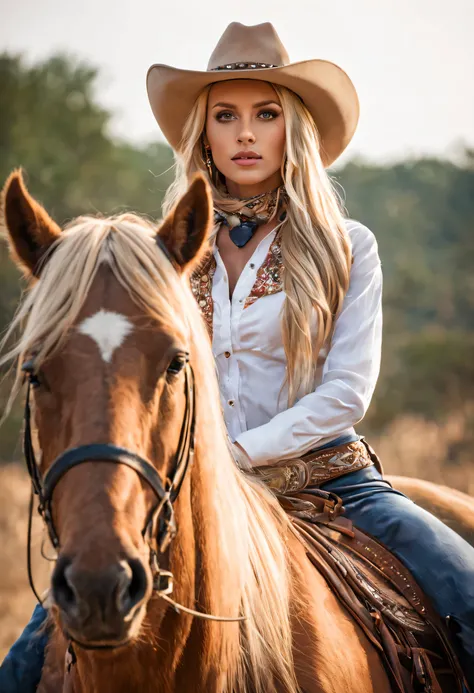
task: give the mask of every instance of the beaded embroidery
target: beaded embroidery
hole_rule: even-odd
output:
[[[216,261],[214,256],[211,252],[202,265],[191,275],[190,280],[191,289],[205,320],[207,328],[212,339],[213,321],[213,312],[212,283],[213,277],[216,270]]]
[[[263,263],[257,273],[256,280],[248,297],[245,302],[244,309],[253,304],[256,300],[265,296],[277,293],[283,290],[282,272],[283,268],[282,265],[281,242],[280,234],[277,233],[271,245],[268,253]]]

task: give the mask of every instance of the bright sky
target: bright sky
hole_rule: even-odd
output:
[[[116,113],[113,132],[138,142],[156,138],[159,133],[148,103],[145,88],[145,74],[150,63],[161,62],[190,69],[205,69],[209,55],[228,23],[235,20],[250,25],[270,20],[275,26],[293,61],[322,58],[336,62],[349,73],[359,92],[362,110],[359,127],[345,157],[361,154],[369,159],[389,160],[425,153],[455,155],[463,141],[474,147],[474,0],[313,0],[260,1],[190,0],[81,0],[77,3],[66,0],[0,0],[0,50],[21,51],[31,60],[41,59],[60,49],[84,58],[102,69],[98,98]]]

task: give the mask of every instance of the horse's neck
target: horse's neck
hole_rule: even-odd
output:
[[[140,647],[134,646],[111,659],[97,654],[83,658],[79,655],[76,669],[66,678],[63,693],[129,693],[134,690],[143,693],[219,693],[222,689],[220,682],[220,667],[216,666],[214,671],[204,674],[201,657],[202,653],[203,635],[200,624],[196,623],[183,649],[173,637],[173,633],[155,636],[155,643],[141,643]]]
[[[171,679],[167,676],[169,672],[165,666],[157,647],[150,642],[139,646],[134,645],[111,657],[110,654],[104,656],[99,653],[79,653],[77,663],[70,676],[73,682],[71,687],[63,689],[64,693],[128,693],[136,690],[142,693],[156,693],[175,690]],[[68,675],[65,680],[67,684]]]

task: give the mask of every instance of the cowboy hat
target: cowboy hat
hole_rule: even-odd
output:
[[[151,65],[147,75],[147,92],[154,115],[164,135],[173,148],[179,151],[184,124],[199,94],[206,86],[217,82],[236,79],[246,79],[261,80],[286,87],[296,93],[303,101],[314,119],[321,140],[321,156],[326,167],[332,164],[348,145],[355,131],[359,115],[359,104],[355,87],[346,73],[332,62],[316,59],[292,63],[276,31],[271,23],[248,26],[233,21],[227,28],[214,49],[206,71],[184,70],[161,64]]]

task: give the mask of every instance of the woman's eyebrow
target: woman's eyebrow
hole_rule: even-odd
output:
[[[258,108],[269,105],[275,105],[281,107],[279,103],[273,100],[266,100],[253,104],[253,108]],[[225,102],[218,102],[212,106],[212,108],[221,107],[232,109],[237,109],[237,105]]]
[[[264,100],[266,101],[259,102],[253,105],[253,108],[258,108],[269,105],[275,105],[281,107],[281,105],[277,102],[273,100]]]
[[[221,107],[229,108],[231,109],[235,109],[237,105],[223,102],[218,102],[212,106],[212,108]]]

